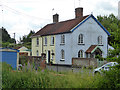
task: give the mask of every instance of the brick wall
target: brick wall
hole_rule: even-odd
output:
[[[97,67],[97,59],[93,58],[72,58],[72,64],[73,66],[84,67],[82,66],[89,67],[90,66]]]

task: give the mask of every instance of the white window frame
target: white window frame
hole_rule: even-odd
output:
[[[53,60],[54,56],[55,55],[50,54],[52,55],[51,60]],[[53,50],[50,52],[54,53]]]
[[[61,35],[61,44],[65,44],[65,35]]]
[[[39,55],[39,51],[37,49],[36,54],[38,57]]]
[[[47,46],[47,37],[44,37],[44,45]]]
[[[83,34],[79,34],[78,39],[78,44],[84,44],[84,35]]]
[[[102,35],[98,36],[98,45],[102,45],[103,44],[102,40],[102,36],[100,36]]]
[[[55,41],[54,36],[51,36],[51,45],[54,45]]]
[[[78,58],[84,58],[84,51],[83,50],[79,50],[78,54]]]
[[[61,60],[64,61],[65,59],[65,52],[62,48],[61,53]]]
[[[39,46],[39,38],[37,36],[36,41],[36,46]]]

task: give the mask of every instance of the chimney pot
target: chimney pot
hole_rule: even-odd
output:
[[[83,8],[81,7],[79,7],[75,9],[75,18],[78,18],[83,17]]]
[[[59,22],[59,15],[58,14],[54,14],[53,17],[53,23]]]

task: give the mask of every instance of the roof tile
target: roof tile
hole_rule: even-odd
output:
[[[86,51],[86,53],[90,53],[95,49],[97,45],[91,45]]]
[[[44,27],[34,34],[33,36],[36,36],[41,35],[39,36],[53,35],[62,33],[66,33],[71,32],[70,30],[72,29],[82,21],[90,15],[88,15],[80,18],[78,18],[69,20],[55,23],[49,24]]]

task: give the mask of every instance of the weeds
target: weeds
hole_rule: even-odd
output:
[[[6,64],[4,64],[2,70],[3,70],[2,75],[2,88],[101,88],[120,87],[119,82],[117,79],[120,76],[117,76],[111,73],[106,76],[98,75],[93,76],[91,72],[90,74],[87,70],[88,69],[83,69],[84,72],[81,72],[81,71],[77,73],[69,72],[59,72],[44,70],[45,71],[37,70],[37,73],[35,70],[21,71],[15,71],[13,72],[10,66]],[[114,81],[116,80],[117,80],[118,81]],[[112,85],[114,86],[109,86]]]

